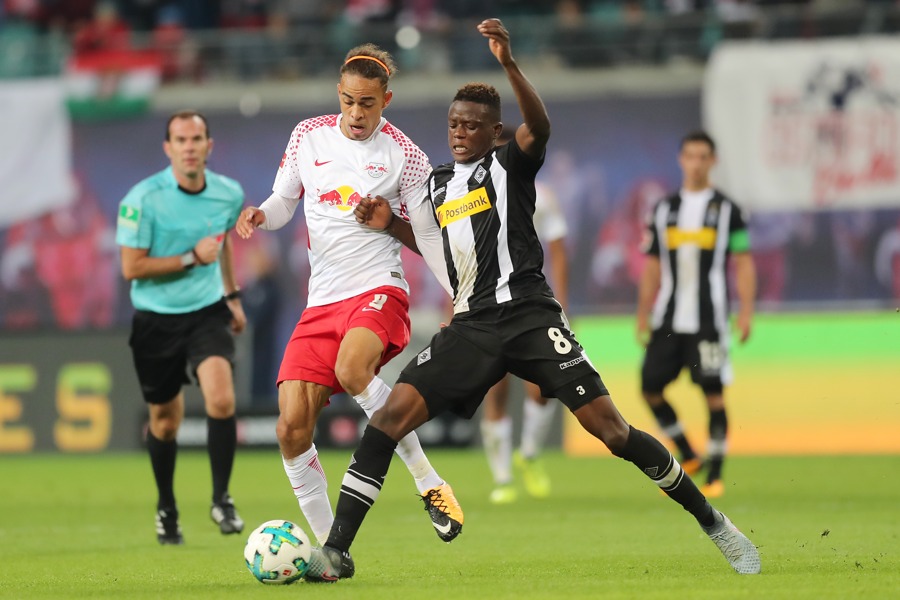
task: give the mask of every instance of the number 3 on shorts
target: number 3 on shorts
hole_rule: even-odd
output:
[[[385,294],[375,294],[372,302],[370,302],[368,306],[373,308],[377,310],[381,310],[389,297]]]
[[[566,354],[570,352],[572,348],[571,344],[563,335],[560,329],[555,327],[550,327],[547,332],[549,337],[554,343],[554,348],[557,353],[562,354]]]

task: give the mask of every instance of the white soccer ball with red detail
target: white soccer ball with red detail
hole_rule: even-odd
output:
[[[265,584],[289,584],[303,577],[309,567],[312,546],[308,537],[304,530],[294,523],[286,520],[272,520],[264,523],[256,528],[249,536],[244,552],[245,560],[247,567],[257,580]]]

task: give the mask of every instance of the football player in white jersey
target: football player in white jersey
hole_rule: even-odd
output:
[[[257,229],[275,230],[286,224],[302,201],[309,234],[308,248],[311,270],[307,305],[286,348],[278,377],[279,417],[277,433],[285,469],[302,510],[317,539],[325,542],[334,517],[326,493],[326,481],[312,440],[317,419],[332,394],[346,390],[370,417],[385,401],[391,389],[377,375],[379,368],[409,344],[408,287],[400,260],[401,241],[416,249],[405,209],[410,194],[423,187],[431,168],[426,154],[381,115],[393,98],[387,84],[395,69],[391,55],[370,43],[349,50],[336,88],[342,113],[303,120],[294,129],[278,170],[271,195],[260,207],[245,208],[235,229],[246,239]],[[448,505],[461,513],[451,488],[434,471],[413,432],[402,441],[396,450],[411,472],[439,536],[446,542],[456,536],[443,526]],[[389,231],[375,231],[357,222],[352,211],[363,197],[379,195],[388,200],[394,217]]]

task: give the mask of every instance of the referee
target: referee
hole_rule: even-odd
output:
[[[700,489],[707,497],[716,498],[723,495],[722,470],[725,454],[728,425],[723,389],[731,380],[732,374],[729,359],[729,302],[728,269],[729,257],[733,264],[739,308],[736,324],[742,344],[749,338],[754,308],[756,278],[745,219],[739,207],[710,184],[710,171],[716,162],[715,143],[707,133],[700,131],[687,134],[680,143],[679,162],[683,177],[681,190],[658,203],[650,215],[644,250],[648,256],[639,286],[637,317],[637,338],[647,348],[641,373],[643,395],[662,430],[677,446],[685,472],[694,475],[704,466],[688,440],[673,408],[663,396],[663,389],[677,377],[683,368],[689,369],[693,382],[703,390],[709,410],[709,436],[706,461],[707,481]]]
[[[159,544],[183,544],[173,484],[177,449],[176,437],[185,412],[182,386],[193,378],[200,384],[207,414],[208,444],[213,486],[211,516],[223,534],[240,533],[245,525],[237,513],[228,491],[236,446],[235,401],[232,366],[235,350],[233,334],[241,332],[247,324],[235,279],[229,230],[234,226],[245,197],[239,183],[206,169],[206,161],[214,146],[205,117],[196,111],[181,111],[169,117],[163,148],[172,165],[136,184],[120,203],[116,239],[120,246],[123,277],[131,283],[130,297],[135,308],[130,344],[141,390],[150,412],[147,444],[158,492],[156,530]]]

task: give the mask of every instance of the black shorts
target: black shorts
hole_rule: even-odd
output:
[[[450,324],[435,335],[430,344],[408,363],[399,376],[398,382],[412,384],[425,399],[431,419],[445,411],[450,411],[465,418],[471,418],[489,389],[508,372],[538,385],[543,396],[559,398],[572,412],[596,398],[608,394],[603,382],[572,333],[560,306],[555,299],[545,296],[532,296],[510,301],[495,307],[474,310],[454,316]]]
[[[136,311],[132,321],[132,329],[129,341],[138,378],[145,401],[152,404],[161,404],[172,400],[179,392],[183,384],[192,382],[189,374],[196,378],[196,369],[201,362],[210,356],[221,356],[233,364],[235,352],[235,342],[230,327],[232,314],[224,299],[214,304],[193,312],[182,314],[163,314],[140,310]]]
[[[723,341],[721,334],[713,328],[706,328],[695,334],[674,333],[670,328],[663,327],[653,331],[647,347],[641,372],[642,390],[649,393],[661,393],[666,386],[677,378],[683,367],[687,367],[690,371],[692,381],[709,393],[721,393],[725,384],[730,383],[730,367],[727,340]]]

